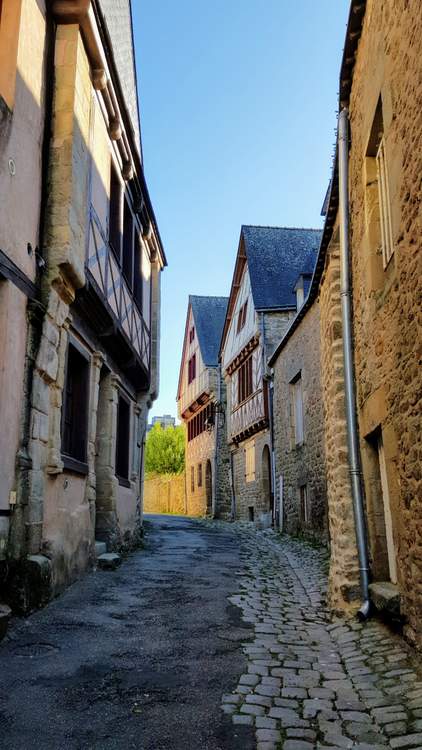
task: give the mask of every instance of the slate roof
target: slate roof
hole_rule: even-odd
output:
[[[241,231],[243,237],[248,266],[255,309],[262,310],[296,306],[296,296],[293,289],[299,275],[303,273],[313,273],[318,252],[322,231],[315,229],[276,227],[268,227],[244,225]]]
[[[141,149],[140,124],[138,105],[135,60],[132,27],[131,5],[130,0],[98,0],[105,20],[112,44],[113,54],[126,104],[130,117],[140,155],[142,156]]]
[[[228,297],[201,296],[191,295],[189,299],[194,317],[196,333],[203,360],[206,366],[217,366],[218,362],[219,348],[226,315],[228,301]]]

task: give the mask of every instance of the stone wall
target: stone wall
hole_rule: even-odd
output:
[[[186,515],[185,473],[178,475],[167,475],[150,477],[146,477],[144,485],[144,513],[165,513],[181,515]]]
[[[208,493],[207,499],[207,486],[206,475],[208,461],[211,468],[213,484],[215,480],[215,440],[214,429],[209,432],[204,431],[191,441],[186,443],[186,511],[188,515],[197,516],[202,516],[212,513],[212,488]],[[199,464],[202,468],[202,481],[200,487],[198,484],[198,470]],[[194,475],[193,490],[192,492],[192,470]]]
[[[402,611],[407,620],[406,635],[422,647],[422,534],[420,450],[420,406],[422,394],[420,368],[422,269],[420,207],[420,176],[422,172],[421,131],[422,83],[420,73],[422,50],[422,16],[419,0],[388,0],[382,3],[369,0],[357,55],[350,101],[351,144],[350,157],[350,193],[355,359],[360,438],[368,516],[370,547],[374,577],[386,577],[380,557],[383,547],[375,503],[379,495],[374,482],[374,438],[382,437],[385,456],[386,474],[392,519],[394,547]],[[391,213],[394,253],[387,267],[383,268],[380,246],[379,209],[374,208],[373,178],[370,161],[364,159],[378,101],[381,96]]]
[[[322,379],[322,389],[324,412],[324,431],[326,466],[328,516],[331,551],[329,582],[329,600],[333,610],[346,611],[356,609],[360,603],[360,583],[349,469],[345,411],[343,352],[340,298],[340,282],[338,229],[335,229],[327,254],[325,267],[320,290],[320,336]]]
[[[289,533],[301,532],[323,541],[327,540],[326,485],[325,474],[324,423],[323,413],[320,358],[320,323],[319,304],[315,302],[280,352],[274,366],[274,443],[276,486],[276,512],[280,513],[279,502],[279,476],[283,475],[283,517],[282,528]],[[300,373],[301,375],[303,403],[304,440],[302,444],[296,445],[294,439],[291,387],[291,381]],[[299,488],[302,484],[307,486],[309,516],[306,521],[301,515]]]
[[[8,92],[0,86],[0,248],[32,282],[36,276],[36,250],[39,240],[42,167],[40,152],[44,129],[45,67],[45,5],[43,0],[19,0],[14,7],[16,29],[3,29],[3,36],[8,32],[8,40],[2,39],[1,61],[2,71],[1,82],[4,87],[6,68],[8,75]],[[27,341],[29,313],[26,295],[12,281],[0,279],[0,424],[8,428],[0,430],[0,510],[7,512],[14,509],[8,504],[17,490],[16,477],[16,460],[24,416],[25,391],[28,385],[25,379],[27,349],[31,344]],[[6,558],[9,530],[9,518],[3,514],[0,518],[0,561]],[[13,59],[4,60],[9,54]],[[14,34],[19,25],[19,33]]]
[[[271,513],[269,491],[265,460],[262,455],[266,446],[269,454],[270,447],[270,431],[266,429],[257,433],[246,441],[242,441],[232,452],[233,472],[236,518],[243,520],[252,520],[251,515],[253,513],[253,520],[259,525],[264,527],[271,525]],[[253,443],[255,452],[255,480],[246,482],[245,447],[248,443]]]

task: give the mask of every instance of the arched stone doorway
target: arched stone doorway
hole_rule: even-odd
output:
[[[265,508],[265,512],[272,512],[273,500],[271,490],[271,466],[270,451],[268,445],[265,445],[262,453],[262,469],[261,473],[262,479],[262,487],[263,507]]]
[[[207,459],[206,468],[206,477],[205,475],[206,491],[207,513],[209,515],[213,514],[212,513],[212,470],[211,461]]]

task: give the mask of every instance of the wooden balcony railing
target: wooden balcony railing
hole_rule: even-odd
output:
[[[192,404],[200,397],[204,394],[209,394],[211,387],[209,370],[205,369],[189,384],[184,388],[186,389],[182,391],[179,403],[179,416],[183,415],[190,405]]]
[[[267,411],[264,393],[262,387],[246,400],[234,408],[230,416],[230,436],[233,439],[263,424],[267,419]]]
[[[150,370],[151,340],[150,333],[132,291],[126,281],[114,254],[105,236],[99,219],[93,207],[91,207],[89,237],[86,265],[91,284],[93,280],[97,292],[101,297],[104,305],[137,358],[148,374]]]

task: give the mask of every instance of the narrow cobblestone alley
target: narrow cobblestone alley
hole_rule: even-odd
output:
[[[401,638],[374,619],[366,623],[331,621],[325,606],[326,553],[303,542],[256,530],[250,525],[200,521],[175,517],[156,516],[148,519],[145,549],[126,558],[118,570],[88,575],[42,611],[25,620],[15,620],[0,647],[0,750],[113,750],[123,748],[145,750],[305,750],[313,748],[355,748],[359,750],[422,748],[422,679],[418,671],[419,660]]]
[[[358,750],[381,750],[385,748],[422,748],[422,680],[420,660],[402,639],[376,619],[360,625],[357,621],[331,620],[324,604],[327,554],[304,543],[268,532],[250,532],[243,535],[242,559],[247,571],[239,580],[241,590],[230,600],[242,608],[244,620],[254,626],[255,640],[244,647],[249,659],[247,671],[241,676],[235,694],[224,696],[222,706],[236,724],[255,726],[258,750],[310,750],[314,748],[354,748]]]

